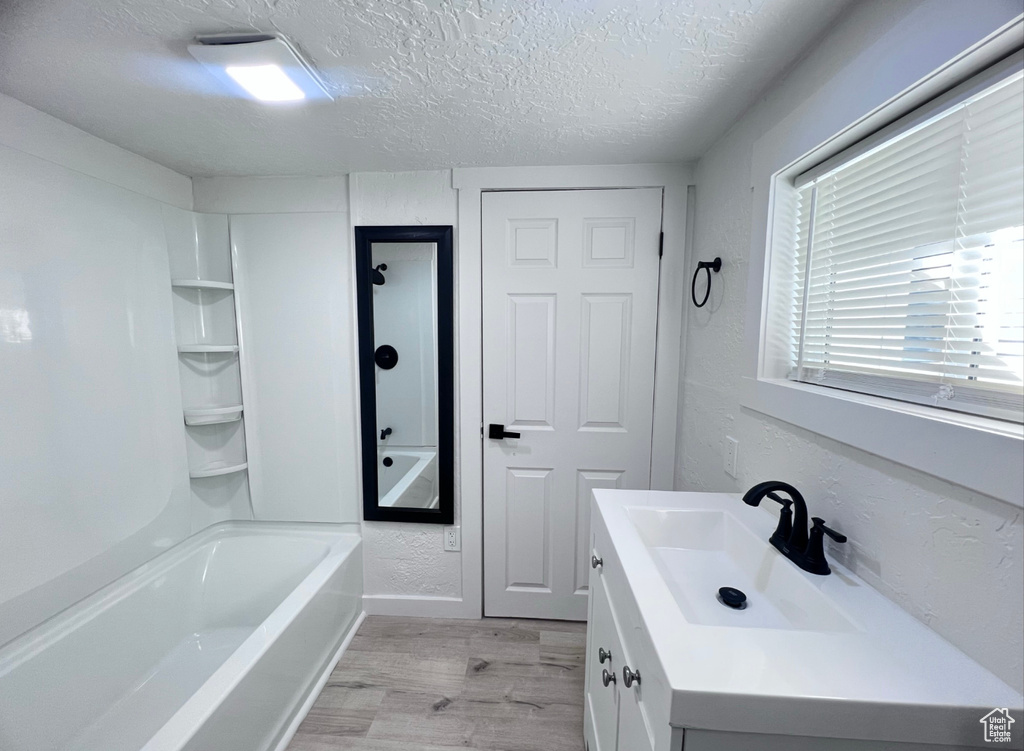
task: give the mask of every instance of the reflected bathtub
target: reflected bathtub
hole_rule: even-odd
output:
[[[284,748],[360,618],[362,581],[360,539],[355,525],[228,522],[203,530],[0,649],[0,747],[8,751],[59,749],[122,751],[236,750],[243,751]]]
[[[436,509],[438,505],[437,472],[436,451],[432,449],[397,448],[395,449],[378,449],[378,484],[379,506]],[[391,467],[384,466],[383,461],[387,456],[394,461]]]

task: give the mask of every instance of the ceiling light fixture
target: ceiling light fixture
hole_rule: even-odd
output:
[[[234,80],[256,98],[262,101],[292,101],[304,99],[305,94],[288,76],[278,65],[268,65],[242,66],[227,66],[225,70]]]
[[[194,43],[188,46],[188,51],[226,86],[242,95],[264,102],[275,103],[298,102],[309,99],[333,99],[322,80],[315,71],[283,37],[249,32],[197,36]]]

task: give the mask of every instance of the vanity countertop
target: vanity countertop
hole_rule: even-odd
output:
[[[981,718],[997,707],[1008,707],[1018,730],[1024,727],[1023,696],[830,557],[833,574],[819,577],[802,571],[767,543],[778,518],[761,508],[748,507],[736,494],[611,490],[594,490],[594,526],[603,524],[671,691],[670,723],[674,726],[738,732],[983,746]],[[719,603],[699,603],[699,608],[684,607],[679,598],[687,576],[699,578],[701,594],[715,579],[714,569],[689,567],[664,530],[698,517],[672,513],[678,511],[723,512],[731,516],[732,535],[753,557],[749,609],[731,612]],[[757,600],[779,580],[787,582],[780,598],[796,620],[780,626]],[[654,540],[637,525],[637,517],[653,518]],[[720,586],[735,586],[734,581],[722,580]],[[809,604],[806,612],[801,611],[801,599]],[[761,622],[728,619],[763,618]],[[723,580],[731,576],[724,566]],[[722,517],[715,512],[702,518]]]

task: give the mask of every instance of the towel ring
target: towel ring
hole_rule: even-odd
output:
[[[691,298],[694,304],[698,308],[703,307],[707,302],[710,294],[711,284],[711,272],[719,273],[722,266],[722,261],[720,257],[716,257],[713,261],[703,261],[699,262],[691,283]],[[696,285],[699,274],[701,270],[705,270],[707,277],[707,285],[703,299],[698,303],[696,293]]]

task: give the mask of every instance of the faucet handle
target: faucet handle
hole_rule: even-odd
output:
[[[826,526],[824,520],[818,517],[812,517],[813,524],[805,553],[798,559],[794,559],[798,566],[807,572],[818,575],[828,575],[831,571],[825,556],[823,539],[826,534],[838,543],[843,543],[847,542],[847,537]]]
[[[793,531],[793,513],[792,509],[793,501],[778,496],[773,492],[768,492],[767,497],[779,503],[782,507],[780,511],[780,515],[776,530],[768,540],[777,548],[781,550],[783,546],[787,545]]]
[[[813,527],[815,530],[819,529],[826,534],[837,543],[846,543],[848,538],[844,535],[832,529],[825,525],[825,521],[819,517],[812,517]]]

